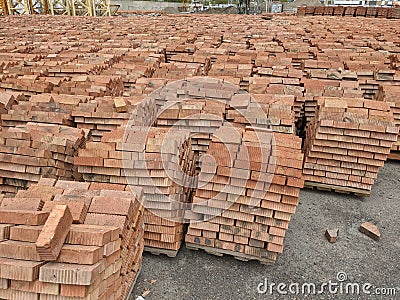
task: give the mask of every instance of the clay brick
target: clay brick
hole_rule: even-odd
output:
[[[131,198],[103,197],[94,197],[89,208],[89,212],[91,213],[108,214],[117,215],[130,216],[133,212],[134,204]]]
[[[80,245],[95,246],[103,246],[108,243],[115,240],[119,238],[120,228],[113,226],[105,226],[91,225],[85,224],[83,225],[72,225],[66,239],[65,243],[70,244]]]
[[[83,223],[86,217],[87,211],[88,213],[88,208],[84,201],[76,200],[78,201],[71,200],[67,201],[59,200],[55,199],[55,201],[50,201],[45,203],[42,209],[42,211],[52,212],[50,211],[57,205],[67,205],[73,219],[73,223],[79,224]]]
[[[37,279],[39,275],[39,269],[45,262],[37,262],[11,259],[7,258],[0,258],[0,263],[1,267],[0,270],[0,277],[9,279],[27,281],[33,281]]]
[[[14,241],[10,240],[8,241],[4,241],[0,243],[0,257],[25,260],[37,261],[41,261],[40,257],[36,251],[35,245],[34,243],[26,242]]]
[[[18,224],[23,225],[43,225],[46,221],[50,213],[46,212],[37,211],[13,210],[7,210],[1,209],[0,212],[0,223]]]
[[[43,227],[44,226],[35,226],[23,225],[19,225],[17,226],[13,226],[10,230],[10,240],[29,242],[36,243],[36,241]]]
[[[47,220],[42,229],[36,242],[36,248],[40,256],[44,260],[56,260],[60,252],[62,246],[68,234],[71,225],[73,221],[71,213],[66,205],[56,205],[51,212]]]
[[[60,253],[57,259],[57,262],[75,264],[92,265],[98,262],[102,259],[103,255],[103,248],[96,246],[91,246],[71,245],[65,244],[61,249]]]
[[[67,264],[52,262],[48,263],[44,265],[40,268],[39,276],[39,280],[45,282],[65,284],[78,285],[89,285],[93,283],[100,275],[105,269],[105,264],[103,259],[97,263],[93,265],[87,265]]]
[[[1,201],[0,209],[13,210],[24,210],[39,211],[43,207],[44,203],[40,198],[4,198],[2,202]]]

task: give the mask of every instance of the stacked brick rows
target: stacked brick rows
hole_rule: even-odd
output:
[[[393,113],[395,123],[398,128],[400,127],[400,86],[394,86],[384,85],[379,87],[379,91],[376,97],[376,99],[380,101],[384,101],[390,105],[390,109]],[[397,141],[393,144],[389,158],[397,160],[400,160],[400,140],[399,137]]]
[[[175,255],[180,246],[183,236],[183,223],[185,204],[190,201],[191,188],[192,184],[190,176],[194,174],[196,160],[190,144],[189,132],[182,131],[168,132],[165,128],[129,127],[125,129],[116,129],[104,135],[101,142],[88,142],[85,149],[81,149],[74,161],[85,180],[90,181],[128,185],[137,185],[141,186],[146,197],[145,205],[147,209],[145,213],[145,243],[146,247],[171,250],[170,255]]]
[[[238,129],[238,131],[223,126],[216,131],[207,154],[212,155],[216,162],[203,161],[198,186],[193,200],[192,219],[185,239],[187,246],[195,249],[200,248],[210,252],[230,254],[243,260],[258,260],[263,263],[275,262],[278,253],[283,252],[283,241],[291,216],[295,211],[299,198],[299,193],[304,183],[301,172],[303,157],[301,150],[301,140],[293,135],[263,131]],[[223,142],[219,141],[218,136],[223,138]]]
[[[33,123],[30,122],[25,125],[3,129],[0,133],[1,140],[0,151],[0,158],[1,168],[0,172],[2,193],[15,193],[19,189],[27,188],[31,184],[39,181],[41,176],[64,179],[81,179],[73,164],[73,157],[77,153],[78,149],[84,147],[89,135],[87,131],[60,125]]]
[[[78,128],[90,129],[91,135],[91,141],[100,141],[104,133],[125,125],[130,121],[130,125],[145,126],[150,126],[155,118],[156,110],[156,106],[153,99],[142,96],[133,96],[129,97],[98,97],[93,100],[79,104],[72,113],[73,118]]]
[[[111,76],[91,75],[89,76],[83,75],[72,77],[70,81],[64,81],[58,86],[53,89],[54,92],[59,93],[77,95],[83,95],[99,97],[108,96],[117,96],[122,95],[123,91],[123,82],[121,77]]]
[[[360,7],[348,6],[345,7],[341,6],[336,7],[330,6],[326,6],[308,7],[302,6],[297,9],[297,15],[300,16],[321,15],[328,16],[342,16],[365,17],[372,17],[394,19],[400,19],[400,8],[392,7],[368,7],[358,6]]]
[[[39,123],[63,125],[73,127],[74,123],[71,113],[80,103],[87,101],[87,97],[83,96],[64,95],[54,94],[43,94],[32,95],[28,100],[24,101],[20,100],[10,107],[9,107],[7,111],[1,115],[2,125],[4,127],[14,127],[20,125],[24,125],[29,122],[35,122]]]
[[[362,194],[369,194],[376,178],[380,167],[384,165],[393,143],[397,141],[398,128],[395,127],[393,116],[387,103],[373,100],[339,98],[319,98],[317,114],[313,123],[308,129],[306,142],[305,159],[303,171],[306,184],[334,189]]]
[[[0,259],[2,267],[0,274],[1,282],[0,295],[2,299],[53,299],[125,299],[129,292],[141,268],[143,245],[143,208],[140,203],[143,199],[142,189],[136,188],[132,191],[120,191],[120,186],[104,185],[96,183],[86,183],[49,179],[41,179],[38,184],[31,186],[28,190],[19,192],[15,198],[4,198],[0,205],[0,224],[2,231],[0,246]]]

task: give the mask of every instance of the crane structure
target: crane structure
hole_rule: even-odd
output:
[[[110,0],[0,0],[0,15],[14,15],[37,14],[63,15],[80,16],[111,16]]]

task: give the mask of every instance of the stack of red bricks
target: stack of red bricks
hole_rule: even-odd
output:
[[[54,94],[39,94],[30,96],[29,100],[23,101],[18,101],[18,104],[13,105],[7,112],[1,115],[2,125],[4,127],[12,127],[25,124],[28,122],[32,122],[63,125],[73,127],[74,123],[71,113],[79,104],[87,101],[87,97],[85,96],[64,95]]]
[[[145,94],[147,95],[152,93],[158,89],[165,86],[168,82],[168,80],[164,78],[148,78],[142,77],[138,79],[137,79],[134,85],[131,87],[130,92],[131,95],[140,95]]]
[[[76,167],[73,166],[73,158],[76,154],[78,149],[84,146],[88,137],[87,131],[69,127],[50,124],[26,123],[28,124],[4,129],[0,134],[1,141],[0,150],[0,163],[1,167],[0,174],[1,182],[0,189],[2,193],[16,193],[17,190],[25,188],[39,180],[41,176],[65,179],[79,179],[80,175],[76,171]]]
[[[208,55],[197,54],[193,55],[188,53],[180,53],[173,55],[167,60],[170,62],[194,63],[202,65],[201,66],[201,70],[200,74],[204,75],[208,73],[211,66],[211,62],[209,57],[206,56]]]
[[[367,17],[376,17],[377,15],[377,9],[379,8],[375,7],[369,6],[371,7],[367,7],[366,16]]]
[[[400,127],[400,86],[390,85],[384,85],[379,87],[379,91],[376,97],[376,99],[380,101],[384,101],[389,104],[391,112],[393,113],[395,123],[399,129]],[[397,142],[394,143],[392,147],[391,152],[389,156],[390,159],[400,160],[400,138],[398,138]]]
[[[10,93],[0,92],[0,114],[7,114],[7,113],[11,108],[12,106],[25,99],[24,95],[19,93]]]
[[[305,161],[303,171],[307,186],[323,187],[344,192],[350,192],[362,195],[369,195],[379,170],[384,164],[392,146],[397,140],[398,131],[388,104],[384,102],[371,100],[342,98],[319,98],[316,119],[308,129],[305,145]]]
[[[249,91],[251,93],[264,94],[264,93],[268,94],[289,95],[294,96],[294,104],[293,109],[295,113],[296,121],[300,116],[301,110],[304,103],[303,97],[304,87],[301,86],[301,79],[303,76],[303,72],[292,67],[296,64],[294,59],[290,57],[269,57],[268,55],[265,57],[259,52],[255,61],[255,66],[257,66],[257,75],[262,78],[254,77],[250,78]]]
[[[81,75],[77,76],[73,76],[70,80],[61,82],[58,87],[54,87],[53,92],[62,94],[79,95],[84,95],[97,97],[110,96],[118,96],[122,95],[124,86],[121,77],[117,76],[90,75],[89,75]]]
[[[70,77],[82,75],[93,74],[97,74],[104,70],[108,68],[113,64],[119,61],[122,55],[121,51],[114,51],[114,53],[100,53],[101,46],[98,44],[88,44],[86,49],[83,47],[79,47],[78,53],[73,61],[67,59],[65,63],[58,65],[53,65],[48,71],[50,76],[59,77]]]
[[[167,103],[163,106],[157,118],[157,122],[156,126],[160,128],[169,128],[173,126],[176,129],[189,130],[192,134],[191,138],[192,142],[192,149],[197,153],[204,153],[208,148],[211,138],[211,134],[222,125],[224,117],[226,106],[224,102],[215,100],[197,99],[188,99],[181,102]]]
[[[129,97],[130,91],[134,86],[136,80],[142,77],[151,77],[153,74],[155,69],[159,67],[160,63],[164,61],[164,54],[157,51],[147,50],[149,51],[144,51],[144,49],[132,49],[125,53],[121,60],[117,63],[113,65],[102,73],[104,75],[114,75],[121,76],[124,83],[124,91]]]
[[[230,103],[230,108],[227,109],[226,118],[229,121],[246,126],[252,124],[263,125],[277,132],[292,133],[294,132],[294,125],[295,121],[293,109],[294,103],[294,96],[290,95],[262,94],[234,94]]]
[[[14,76],[6,77],[4,80],[0,81],[0,91],[13,92],[23,92],[29,94],[43,93],[47,93],[51,92],[54,86],[52,79],[44,77],[37,75],[24,75],[18,76]],[[55,80],[58,82],[60,80]]]
[[[154,100],[143,95],[138,96],[124,97],[99,97],[89,101],[86,103],[80,103],[72,113],[73,118],[78,128],[90,129],[92,141],[100,141],[102,137],[105,133],[124,125],[130,122],[130,125],[145,126],[150,126],[154,122],[156,113],[156,108]]]
[[[283,241],[291,216],[295,212],[299,199],[299,193],[304,184],[302,177],[302,167],[303,155],[301,151],[301,140],[296,136],[269,131],[236,129],[223,126],[215,132],[213,140],[207,153],[213,157],[215,161],[205,159],[202,163],[202,167],[191,213],[191,222],[185,240],[188,247],[196,249],[200,248],[212,253],[230,254],[243,260],[258,260],[264,263],[275,262],[277,254],[283,252]]]
[[[400,19],[400,8],[398,7],[392,7],[388,8],[388,13],[387,18],[390,19]]]
[[[155,71],[153,75],[154,78],[162,78],[173,79],[177,80],[178,79],[182,79],[187,77],[198,76],[204,75],[203,70],[202,64],[198,63],[175,62],[170,62],[166,63],[161,63],[159,67]]]
[[[325,7],[323,6],[316,6],[314,10],[314,15],[324,15],[325,9]]]
[[[1,230],[0,255],[1,268],[0,275],[1,280],[0,297],[4,299],[54,299],[126,299],[141,268],[143,245],[143,225],[142,190],[138,188],[133,192],[115,190],[115,186],[46,179],[42,179],[38,184],[18,194],[16,198],[4,198],[0,206],[0,226]]]
[[[343,6],[336,6],[338,7],[334,7],[334,11],[333,15],[336,16],[343,16],[345,12],[345,9],[347,9]]]
[[[146,198],[145,206],[147,209],[145,213],[145,244],[150,251],[163,250],[171,256],[175,256],[181,244],[183,233],[183,219],[185,206],[190,200],[193,174],[195,170],[195,161],[190,142],[189,132],[182,130],[176,131],[159,128],[129,127],[125,129],[117,129],[105,134],[100,142],[88,142],[85,149],[81,149],[74,161],[85,180],[98,182],[137,185],[142,187]]]
[[[356,6],[346,6],[344,16],[350,16],[354,17],[356,12],[357,8]]]

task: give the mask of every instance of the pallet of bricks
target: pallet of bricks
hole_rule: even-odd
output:
[[[303,170],[306,187],[314,187],[324,190],[333,190],[344,193],[352,193],[357,195],[368,196],[380,169],[384,164],[394,143],[397,141],[398,129],[395,125],[393,115],[387,103],[379,101],[360,99],[320,97],[318,101],[318,105],[315,120],[307,130],[305,145],[305,158]]]
[[[143,245],[143,208],[141,204],[143,195],[141,187],[128,191],[120,191],[120,186],[106,185],[95,183],[85,183],[48,179],[41,179],[38,184],[31,186],[28,190],[19,192],[15,198],[3,198],[0,204],[0,299],[57,299],[127,299],[127,298],[141,268]]]
[[[41,176],[64,179],[74,179],[78,180],[81,178],[73,164],[73,158],[77,153],[78,149],[84,147],[88,137],[88,131],[60,125],[35,123],[29,122],[25,125],[21,125],[14,127],[4,128],[0,133],[0,164],[1,168],[0,173],[0,178],[1,182],[0,189],[2,193],[14,194],[20,189],[25,189],[30,185],[38,182]]]
[[[394,117],[394,121],[397,127],[400,128],[400,86],[390,85],[381,85],[378,92],[376,96],[376,100],[380,101],[384,101],[389,105]],[[400,160],[400,139],[399,137],[392,147],[388,158],[395,160]]]
[[[400,8],[396,7],[390,7],[389,9],[388,7],[388,11],[387,18],[390,19],[400,19]]]
[[[95,99],[80,103],[75,108],[72,114],[74,122],[78,128],[90,130],[91,134],[90,141],[100,141],[104,133],[110,132],[112,130],[125,125],[129,122],[131,126],[135,125],[140,126],[150,126],[155,118],[156,110],[156,106],[154,100],[143,95],[136,95],[138,96],[122,97],[113,97],[109,96],[105,97],[96,97]]]
[[[134,126],[114,130],[103,135],[101,142],[88,142],[85,149],[80,150],[74,162],[85,181],[121,184],[131,186],[141,186],[146,197],[145,206],[145,242],[146,250],[153,253],[161,253],[171,256],[176,256],[183,238],[183,220],[186,203],[190,201],[192,184],[190,180],[195,170],[195,160],[188,131],[181,130],[177,131],[160,128],[151,128]]]
[[[195,250],[200,249],[219,256],[226,254],[231,255],[240,260],[256,260],[266,264],[275,262],[277,255],[283,251],[283,241],[291,216],[295,212],[299,199],[299,193],[304,183],[302,176],[302,167],[303,155],[301,151],[301,140],[294,135],[262,130],[245,128],[235,129],[223,126],[215,132],[207,154],[211,155],[216,162],[205,160],[202,163],[198,186],[193,201],[192,208],[190,212],[191,220],[185,239],[187,247]]]

